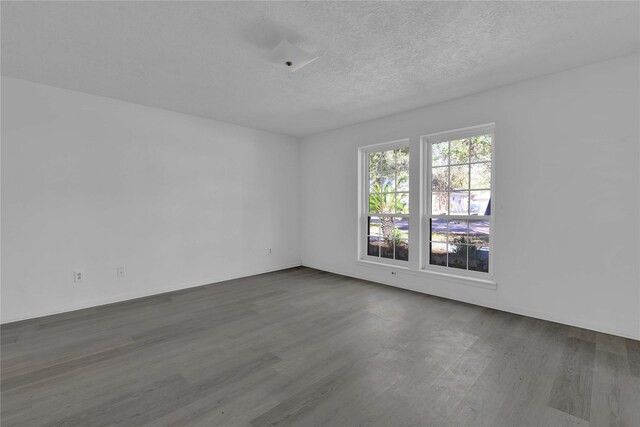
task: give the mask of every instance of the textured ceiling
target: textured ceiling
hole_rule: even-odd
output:
[[[10,76],[142,104],[299,136],[306,135],[386,115],[534,77],[640,51],[640,2],[219,2],[1,2],[2,41],[2,74]],[[265,55],[284,38],[317,55],[321,58],[294,74],[266,60]]]

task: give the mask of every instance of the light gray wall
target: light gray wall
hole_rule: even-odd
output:
[[[302,264],[387,284],[640,339],[639,201],[640,197],[639,58],[635,55],[537,79],[309,137],[298,143],[294,138],[2,77],[2,322],[90,306],[297,265]],[[494,264],[498,290],[484,289],[454,281],[403,272],[393,279],[387,270],[356,263],[357,146],[410,137],[413,156],[418,151],[420,135],[496,121],[496,216]],[[71,273],[78,269],[86,275],[83,283],[74,285]],[[125,266],[126,278],[116,280],[116,267]],[[414,196],[417,170],[412,170]]]
[[[49,314],[299,265],[300,259],[298,243],[299,145],[295,138],[3,77],[2,93],[2,322]],[[80,270],[86,275],[83,283],[73,283],[73,271]],[[116,279],[116,268],[125,266],[125,279]]]
[[[454,299],[640,339],[639,168],[640,69],[638,56],[634,55],[520,83],[408,112],[304,138],[301,149],[301,226],[302,260],[304,265]],[[458,281],[402,271],[394,278],[388,270],[357,263],[357,147],[404,138],[411,138],[411,156],[419,156],[419,136],[491,122],[496,122],[496,197],[493,259],[498,290],[480,288]],[[412,228],[416,225],[417,168],[412,164]],[[418,248],[412,247],[411,257],[417,256]]]

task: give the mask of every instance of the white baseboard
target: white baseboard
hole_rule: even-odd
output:
[[[29,313],[17,318],[6,319],[1,322],[2,326],[17,322],[60,314],[91,308],[99,307],[116,303],[134,300],[152,296],[156,296],[181,290],[219,283],[227,281],[261,274],[293,268],[302,266],[300,263],[293,265],[287,265],[275,267],[271,269],[257,271],[246,274],[234,275],[230,275],[227,277],[219,278],[214,281],[203,280],[169,287],[160,289],[150,292],[133,293],[122,297],[122,295],[112,299],[105,299],[93,304],[83,304],[75,305],[58,310],[47,312]]]
[[[591,330],[636,340],[640,340],[640,332],[632,330],[616,330],[605,328],[587,319],[573,318],[566,318],[553,313],[523,307],[499,304],[488,304],[479,302],[468,298],[455,298],[448,295],[439,294],[435,292],[432,293],[406,285],[406,287],[396,283],[386,283],[381,280],[374,280],[369,277],[357,274],[343,272],[306,262],[303,262],[302,266],[371,282],[421,293],[489,308],[534,318]]]
[[[509,305],[480,303],[468,298],[454,298],[450,296],[436,293],[429,293],[413,287],[387,283],[381,280],[373,280],[369,277],[351,273],[347,273],[309,263],[280,266],[271,269],[263,270],[240,275],[232,275],[213,281],[201,281],[169,287],[158,291],[121,296],[113,299],[106,299],[96,304],[74,306],[61,310],[42,313],[34,313],[13,319],[8,319],[2,322],[3,325],[36,318],[71,312],[84,309],[98,307],[115,303],[133,300],[211,284],[277,271],[303,266],[331,273],[377,283],[421,293],[449,299],[525,316],[582,328],[632,339],[640,340],[640,334],[630,330],[615,330],[604,328],[586,319],[570,318],[565,318],[554,313],[536,310],[529,308]]]

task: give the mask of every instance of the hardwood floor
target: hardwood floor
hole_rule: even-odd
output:
[[[367,426],[489,426],[640,426],[640,342],[397,289],[306,268],[297,268],[126,302],[2,326],[2,426],[202,425],[207,426]]]

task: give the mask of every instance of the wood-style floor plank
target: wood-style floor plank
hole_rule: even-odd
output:
[[[592,425],[615,426],[633,426],[640,415],[640,389],[634,390],[632,380],[629,374],[628,366],[624,357],[618,354],[597,350],[594,367],[594,388],[591,405],[600,409],[592,414],[590,420]]]
[[[448,426],[573,426],[640,425],[640,342],[407,291],[307,268],[294,268],[115,304],[19,322],[2,326],[1,422],[3,426],[263,426]]]
[[[640,379],[640,341],[632,340],[626,340],[626,346],[629,368],[631,375],[635,377]]]
[[[549,402],[549,406],[588,421],[590,420],[591,395],[592,391],[593,365],[595,354],[595,344],[578,338],[567,337],[563,358],[553,385]]]

